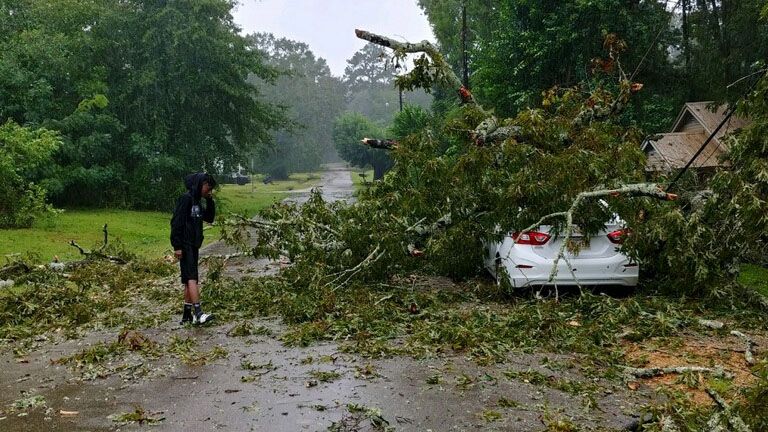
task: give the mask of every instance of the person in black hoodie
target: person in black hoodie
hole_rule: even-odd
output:
[[[203,242],[203,221],[213,223],[215,215],[215,203],[212,197],[212,191],[216,184],[214,178],[206,173],[200,172],[186,176],[184,180],[187,192],[178,199],[171,221],[171,233],[170,238],[174,251],[175,257],[180,261],[181,281],[184,286],[184,307],[181,323],[202,324],[212,319],[213,315],[203,313],[200,305],[198,265],[199,250]]]

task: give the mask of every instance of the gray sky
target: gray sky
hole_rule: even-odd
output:
[[[307,43],[316,56],[326,59],[333,74],[339,76],[343,75],[347,60],[366,43],[355,37],[354,29],[359,28],[403,40],[415,42],[427,39],[434,42],[434,37],[428,22],[415,0],[242,0],[233,13],[235,21],[242,29],[243,33],[270,32],[277,36]]]

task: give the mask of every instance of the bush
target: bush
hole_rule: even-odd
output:
[[[33,130],[10,121],[0,127],[0,185],[0,228],[30,227],[37,217],[53,209],[45,203],[46,190],[40,185],[33,182],[38,171],[46,165],[50,163],[53,152],[59,147],[60,141],[57,134],[42,128]]]

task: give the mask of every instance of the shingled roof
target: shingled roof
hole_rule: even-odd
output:
[[[717,127],[726,115],[727,108],[724,104],[714,108],[712,102],[692,102],[685,105],[678,116],[670,133],[656,135],[648,139],[642,144],[648,160],[647,171],[666,171],[683,167],[699,149],[704,142]],[[727,149],[727,144],[722,139],[726,134],[731,133],[747,125],[749,121],[733,115],[714,137],[692,165],[697,168],[715,167],[720,165],[720,157]]]

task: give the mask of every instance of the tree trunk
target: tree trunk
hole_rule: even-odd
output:
[[[378,180],[382,178],[386,171],[384,162],[375,162],[373,165],[374,171],[374,175],[373,179]]]
[[[686,79],[691,79],[691,69],[690,65],[691,59],[690,46],[689,39],[690,37],[688,21],[688,12],[690,7],[689,2],[691,0],[682,0],[682,44],[685,68]],[[688,99],[691,99],[691,90],[689,86],[688,93]]]

